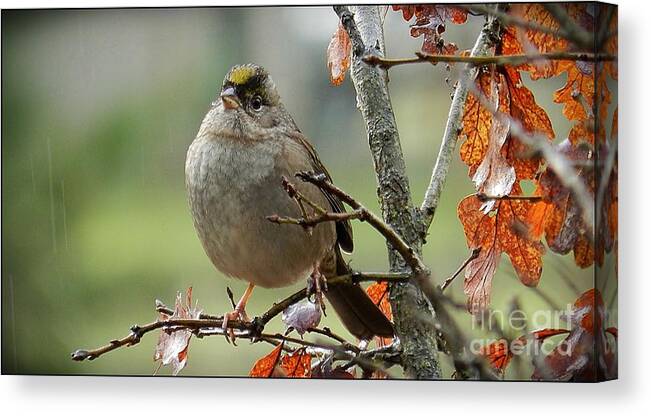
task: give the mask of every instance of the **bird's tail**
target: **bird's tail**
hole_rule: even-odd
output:
[[[347,329],[355,336],[360,339],[370,339],[374,336],[392,337],[394,332],[392,324],[358,284],[339,284],[329,286],[326,293],[326,297]],[[332,267],[325,267],[323,271],[326,278],[352,273],[350,269],[344,260],[338,247],[333,250],[332,256],[325,263]]]

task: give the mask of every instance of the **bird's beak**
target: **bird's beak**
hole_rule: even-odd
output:
[[[237,108],[241,106],[239,99],[237,97],[234,87],[228,87],[222,91],[220,95],[224,108],[229,110]]]

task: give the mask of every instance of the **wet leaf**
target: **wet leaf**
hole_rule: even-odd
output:
[[[473,176],[477,168],[486,155],[488,147],[490,131],[492,123],[492,115],[488,109],[483,106],[479,99],[473,94],[468,94],[464,109],[464,114],[462,120],[462,129],[460,138],[463,142],[460,147],[460,155],[462,160],[470,169],[470,175]],[[492,91],[492,76],[490,72],[482,71],[475,82],[477,90],[487,97],[491,97]]]
[[[284,369],[285,377],[296,378],[311,378],[311,366],[312,356],[307,352],[305,348],[302,348],[294,352],[286,354],[282,359],[280,363],[281,368]]]
[[[478,355],[485,357],[488,360],[489,364],[499,375],[503,375],[511,360],[515,354],[521,352],[526,344],[532,341],[542,342],[546,339],[550,337],[571,332],[565,329],[544,329],[533,331],[526,335],[521,336],[509,343],[507,339],[499,339],[481,348]]]
[[[294,328],[298,333],[302,335],[308,330],[317,327],[320,323],[322,311],[318,303],[309,301],[308,298],[291,305],[282,312],[282,319],[286,326]]]
[[[545,250],[539,241],[532,240],[518,230],[519,224],[525,221],[530,201],[504,199],[496,201],[492,212],[486,213],[481,210],[482,202],[477,196],[471,195],[462,200],[458,207],[458,216],[463,225],[469,249],[482,248],[479,256],[470,262],[466,268],[464,284],[464,291],[468,298],[468,310],[472,313],[477,313],[485,309],[489,304],[493,278],[502,252],[508,256],[521,282],[529,286],[536,286],[542,273],[542,255]],[[518,195],[521,191],[516,184],[512,195]]]
[[[345,78],[346,73],[350,66],[351,52],[351,41],[345,29],[340,23],[331,40],[327,48],[326,54],[330,80],[333,85],[337,86],[342,84]]]
[[[280,361],[283,345],[283,343],[280,343],[267,355],[257,360],[253,367],[250,371],[249,376],[251,377],[268,378],[274,376],[280,376],[284,375],[277,372],[274,374],[276,368]]]
[[[601,265],[603,261],[605,252],[610,252],[617,238],[617,188],[616,169],[611,176],[607,186],[603,205],[602,226],[597,227],[598,245],[596,251],[584,224],[580,208],[569,189],[565,188],[551,169],[546,169],[539,178],[536,195],[543,196],[543,200],[532,205],[527,215],[526,223],[529,224],[532,238],[540,238],[544,231],[546,241],[549,248],[553,251],[560,254],[566,254],[573,250],[576,264],[583,268],[591,266],[595,260]],[[586,146],[575,147],[567,138],[557,146],[558,151],[564,155],[567,159],[578,165],[588,165],[592,162],[590,148]],[[594,196],[595,188],[594,172],[592,168],[577,167],[577,172],[589,192]]]
[[[387,282],[378,282],[370,285],[366,290],[367,294],[389,320],[392,320],[392,314],[391,305],[389,301],[389,288]],[[393,339],[389,338],[375,337],[378,347],[383,346],[390,345]]]
[[[187,364],[189,343],[192,335],[191,331],[187,329],[170,331],[161,330],[154,354],[154,361],[160,361],[163,366],[171,366],[173,375],[177,375]],[[198,319],[202,311],[198,306],[192,306],[192,289],[191,287],[186,290],[185,301],[180,291],[177,295],[175,304],[174,313],[170,316],[163,313],[159,313],[159,320],[164,321],[172,319]]]

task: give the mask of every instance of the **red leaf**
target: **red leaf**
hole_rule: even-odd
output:
[[[498,371],[498,373],[502,374],[510,362],[513,356],[507,339],[500,339],[481,348],[478,355],[484,356],[488,361],[491,367]]]
[[[528,336],[524,335],[514,340],[510,345],[507,339],[500,339],[481,348],[479,354],[487,359],[489,363],[499,374],[503,374],[515,353],[514,351],[522,351],[522,348],[528,343],[530,339],[541,342],[548,338],[553,336],[570,332],[564,329],[544,329],[531,332]]]
[[[600,137],[604,136],[604,121],[607,115],[608,105],[611,101],[611,94],[607,84],[607,75],[617,80],[617,71],[616,62],[601,63],[596,67],[594,63],[579,61],[551,61],[526,63],[510,69],[514,71],[521,70],[529,71],[532,79],[547,78],[567,73],[566,85],[554,93],[554,101],[563,105],[563,113],[569,120],[578,122],[571,131],[570,138],[575,144],[579,139],[594,143],[594,115],[590,114],[596,100],[595,91],[601,91],[597,132]],[[503,55],[544,53],[549,52],[569,51],[572,45],[559,36],[540,32],[533,29],[524,30],[510,25],[504,30],[500,50]],[[564,5],[570,18],[588,32],[594,32],[596,27],[595,19],[606,15],[606,8],[610,5],[593,5],[586,3],[573,3]],[[539,24],[552,29],[559,29],[559,24],[542,4],[521,4],[512,6],[509,13],[533,23]],[[612,54],[617,54],[617,37],[613,36],[606,41],[605,51]],[[615,12],[615,18],[609,22],[601,22],[602,26],[608,24],[616,34],[617,21]]]
[[[544,230],[548,247],[553,251],[562,254],[566,254],[573,250],[576,264],[583,268],[591,266],[595,260],[601,265],[604,258],[604,252],[610,252],[617,237],[617,175],[615,166],[608,183],[602,208],[602,226],[598,227],[597,251],[588,237],[579,206],[575,201],[571,192],[563,186],[553,171],[546,169],[539,178],[536,194],[543,197],[543,201],[538,202],[531,207],[527,215],[527,222],[534,238],[539,238]],[[571,161],[579,165],[592,163],[593,159],[589,157],[591,152],[587,146],[576,147],[567,139],[557,146],[558,151]],[[595,181],[593,169],[587,169],[579,167],[576,171],[590,193],[594,195]]]
[[[510,127],[510,121],[492,118],[489,136],[488,149],[484,158],[477,168],[473,177],[473,181],[477,190],[482,193],[494,197],[501,197],[509,194],[516,180],[515,170],[508,162],[502,151],[504,145],[508,138]],[[498,73],[491,83],[491,110],[506,113],[508,109],[510,98],[507,88],[505,77]],[[482,211],[487,213],[493,208],[495,201],[490,199],[482,205]]]
[[[389,320],[392,320],[392,314],[391,305],[388,298],[389,296],[388,282],[378,282],[370,285],[366,290],[367,294]],[[392,342],[391,338],[376,337],[375,339],[378,346],[384,346],[388,345]]]
[[[263,357],[257,360],[253,367],[250,371],[249,376],[254,377],[268,378],[274,376],[274,372],[278,364],[282,353],[283,343],[279,343],[270,353]]]
[[[292,353],[286,354],[282,359],[280,363],[281,368],[284,370],[286,377],[295,378],[311,378],[311,364],[312,356],[306,352],[305,348],[302,348]]]

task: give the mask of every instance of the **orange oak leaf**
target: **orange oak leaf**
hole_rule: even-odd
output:
[[[517,26],[508,26],[502,33],[501,54],[506,55],[526,54],[530,55],[541,53],[563,51],[568,48],[567,40],[562,37],[532,29],[523,29]],[[561,27],[556,20],[546,9],[542,3],[524,3],[512,5],[509,10],[509,14],[527,21],[547,27],[553,30],[557,30]],[[516,69],[529,71],[532,79],[547,78],[559,74],[558,61],[544,60],[519,65]]]
[[[545,110],[537,104],[533,94],[523,83],[518,71],[508,66],[491,73],[481,73],[476,82],[476,90],[470,93],[465,104],[461,136],[464,140],[460,150],[461,158],[469,167],[477,190],[491,196],[500,196],[507,195],[516,179],[533,179],[540,169],[541,162],[539,157],[531,155],[528,147],[516,136],[510,133],[510,123],[493,117],[495,110],[520,124],[525,131],[542,135],[551,141],[554,137],[554,132],[549,118]],[[493,108],[489,110],[482,103],[490,102]],[[483,183],[491,176],[495,182]],[[483,94],[483,100],[477,97],[476,94]],[[496,173],[490,176],[492,167]]]
[[[391,305],[388,298],[389,296],[388,282],[376,282],[367,287],[366,292],[371,299],[388,319],[392,321],[392,312]],[[392,338],[375,337],[376,343],[378,347],[383,346],[390,345],[392,341]]]
[[[542,135],[551,141],[555,136],[551,122],[545,110],[538,105],[533,94],[523,83],[519,71],[510,67],[504,67],[503,72],[508,90],[509,99],[508,112],[512,119],[517,120],[526,132]],[[527,156],[532,152],[517,136],[512,135],[504,149],[505,155],[510,164],[515,170],[518,179],[533,179],[538,172],[541,164],[540,158],[536,156]]]
[[[377,282],[369,285],[366,291],[368,295],[371,299],[380,309],[386,317],[390,320],[392,319],[392,314],[391,307],[390,303],[388,299],[388,284],[385,280],[384,282]]]
[[[500,374],[504,374],[503,373],[513,357],[513,354],[510,349],[508,340],[504,339],[500,339],[482,347],[478,354],[486,358],[490,366]]]
[[[542,255],[545,250],[539,241],[531,240],[529,236],[519,231],[526,218],[530,202],[521,200],[503,199],[497,200],[492,211],[488,213],[481,212],[482,201],[474,194],[463,199],[458,206],[458,216],[463,225],[468,245],[470,249],[481,248],[479,256],[470,262],[466,268],[464,284],[464,291],[468,297],[468,310],[472,313],[477,313],[486,308],[489,303],[493,277],[502,252],[508,256],[521,282],[529,286],[536,286],[542,273]],[[515,184],[512,195],[517,195],[521,192],[519,186]]]
[[[547,246],[553,251],[560,254],[566,254],[573,250],[576,264],[583,268],[591,266],[596,260],[599,265],[603,264],[604,254],[610,252],[617,238],[617,173],[615,164],[605,191],[601,217],[602,225],[597,228],[597,251],[588,234],[582,218],[580,208],[569,189],[565,188],[558,179],[554,172],[549,169],[544,171],[537,182],[538,186],[535,194],[544,198],[530,207],[526,220],[531,237],[537,239],[541,237],[544,231]],[[589,165],[592,160],[589,156],[591,152],[590,148],[586,146],[574,147],[568,138],[557,146],[558,151],[567,157],[571,161],[580,165]],[[578,167],[577,172],[590,193],[594,195],[595,185],[594,170],[590,168]]]
[[[284,370],[285,377],[296,378],[311,378],[311,366],[312,356],[307,352],[305,348],[302,348],[294,352],[286,354],[282,359],[279,366]]]
[[[611,101],[611,94],[607,84],[607,74],[613,79],[617,78],[616,62],[601,62],[597,64],[581,61],[544,60],[539,62],[528,62],[511,69],[528,71],[532,79],[546,78],[566,74],[566,84],[554,93],[554,102],[563,104],[563,114],[571,121],[576,122],[570,134],[571,140],[575,143],[581,140],[594,143],[595,118],[592,110],[596,105],[599,109],[597,120],[597,132],[602,138],[604,134],[603,121],[607,114],[608,105]],[[526,30],[510,25],[503,32],[502,41],[498,50],[502,55],[525,54],[570,51],[573,46],[566,40],[558,36],[531,29]],[[595,22],[606,17],[608,5],[600,5],[585,3],[570,3],[563,6],[570,17],[576,24],[588,32],[595,33]],[[509,13],[533,23],[539,24],[554,30],[559,29],[558,23],[542,4],[519,4],[511,7]],[[606,42],[605,51],[616,55],[617,47],[617,36],[612,36]],[[616,29],[616,15],[614,20],[602,23]],[[596,97],[595,91],[600,91],[600,96]]]
[[[445,26],[447,21],[457,24],[462,24],[466,22],[467,18],[467,11],[459,7],[444,5],[392,5],[393,11],[401,11],[405,20],[409,21],[415,16],[415,23],[411,25],[410,33],[412,37],[416,37],[423,36],[423,43],[421,49],[424,53],[431,54],[441,54],[450,55],[455,53],[458,49],[455,44],[446,42],[441,36],[445,30]]]
[[[267,355],[257,360],[253,367],[249,373],[249,377],[269,378],[273,376],[285,376],[284,371],[277,371],[277,367],[280,361],[283,345],[283,343],[280,343]]]
[[[177,375],[187,364],[189,344],[193,333],[187,329],[180,329],[170,332],[161,330],[154,354],[154,361],[160,361],[161,366],[171,365],[173,375]],[[198,306],[192,306],[192,287],[189,287],[186,291],[184,300],[182,293],[178,291],[176,299],[174,311],[172,315],[168,315],[159,311],[159,320],[164,321],[172,319],[198,319],[202,311]]]
[[[345,29],[340,23],[337,29],[333,35],[327,48],[326,57],[330,80],[333,85],[337,86],[342,84],[345,78],[346,73],[350,66],[351,48],[351,41]]]
[[[549,354],[542,360],[534,360],[535,370],[531,378],[535,380],[593,381],[599,379],[608,379],[615,378],[617,374],[617,358],[614,346],[610,344],[605,334],[617,333],[616,328],[603,329],[603,324],[606,318],[606,312],[600,292],[595,289],[590,289],[582,294],[575,302],[568,318],[571,328],[566,338]]]
[[[489,137],[492,121],[492,115],[489,111],[474,94],[468,94],[464,109],[464,114],[462,120],[462,125],[461,138],[463,142],[460,147],[460,155],[463,162],[469,166],[471,177],[475,174],[477,168],[486,154],[489,142]],[[477,90],[487,97],[491,97],[492,91],[492,74],[487,71],[482,71],[477,78],[475,82]]]

